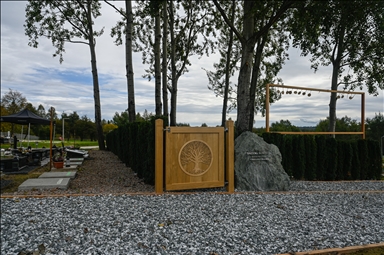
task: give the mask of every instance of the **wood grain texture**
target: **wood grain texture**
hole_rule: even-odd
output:
[[[166,190],[180,190],[219,187],[224,187],[224,127],[169,127],[165,134],[166,147],[165,160],[165,186]]]

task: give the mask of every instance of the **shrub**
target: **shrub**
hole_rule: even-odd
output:
[[[360,178],[360,161],[359,157],[358,150],[357,142],[352,142],[351,144],[352,152],[351,169],[351,176],[353,180],[359,180]]]
[[[325,151],[326,157],[325,164],[326,166],[324,179],[329,181],[334,180],[335,180],[336,176],[337,167],[337,143],[335,138],[327,138],[325,142]]]
[[[292,158],[292,167],[293,177],[298,180],[299,180],[303,179],[304,175],[305,167],[305,151],[304,140],[302,135],[295,135],[293,136],[292,137],[292,145],[293,149]]]
[[[316,179],[316,173],[317,165],[316,161],[317,155],[317,149],[315,139],[312,135],[305,135],[304,137],[303,135],[305,147],[305,167],[304,176],[306,180],[312,180]]]
[[[368,159],[368,151],[367,144],[366,140],[360,139],[357,142],[358,152],[360,163],[360,179],[363,180],[367,179],[368,169],[369,162]]]
[[[317,163],[316,176],[317,180],[324,180],[324,177],[326,169],[326,156],[327,158],[326,151],[326,140],[324,136],[316,136],[315,138],[317,149]]]

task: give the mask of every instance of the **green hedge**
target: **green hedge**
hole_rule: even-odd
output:
[[[145,183],[154,185],[155,181],[155,120],[159,118],[163,119],[164,123],[164,128],[167,124],[167,117],[153,117],[148,121],[144,121],[129,123],[125,126],[122,126],[114,130],[107,134],[106,139],[107,149],[113,152],[123,162],[128,166],[136,173],[138,177],[143,179]]]
[[[293,176],[295,179],[302,180],[365,180],[380,179],[381,175],[381,162],[380,147],[378,141],[370,140],[339,141],[335,139],[324,136],[300,135],[284,135],[276,133],[263,133],[263,139],[268,143],[274,144],[279,148],[282,155],[282,163],[283,167],[289,176]]]

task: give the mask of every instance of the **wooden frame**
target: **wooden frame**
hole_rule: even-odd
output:
[[[156,122],[155,132],[156,136],[155,141],[155,193],[162,194],[165,185],[165,190],[179,190],[205,188],[219,187],[223,187],[227,181],[227,191],[231,193],[234,192],[234,134],[233,121],[226,121],[226,130],[222,127],[168,127],[164,130],[162,120],[158,119]]]
[[[232,193],[234,192],[234,122],[232,121],[226,121],[226,139],[225,144],[226,142],[225,158],[225,162],[226,180],[228,183],[227,188],[227,192]]]
[[[285,134],[302,134],[319,135],[317,134],[324,135],[339,135],[344,134],[362,135],[362,139],[365,139],[365,93],[363,92],[344,91],[334,90],[316,89],[304,87],[291,86],[283,85],[271,84],[267,84],[266,91],[266,132]],[[345,94],[360,94],[361,96],[361,131],[359,132],[278,132],[270,131],[269,128],[269,97],[270,87],[276,87],[292,89],[297,89],[310,91],[338,93]]]

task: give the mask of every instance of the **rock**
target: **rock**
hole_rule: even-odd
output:
[[[235,141],[235,181],[237,190],[252,191],[283,191],[288,190],[290,183],[289,177],[281,165],[282,157],[280,152],[277,146],[265,142],[262,138],[255,134],[247,131],[241,134]]]

